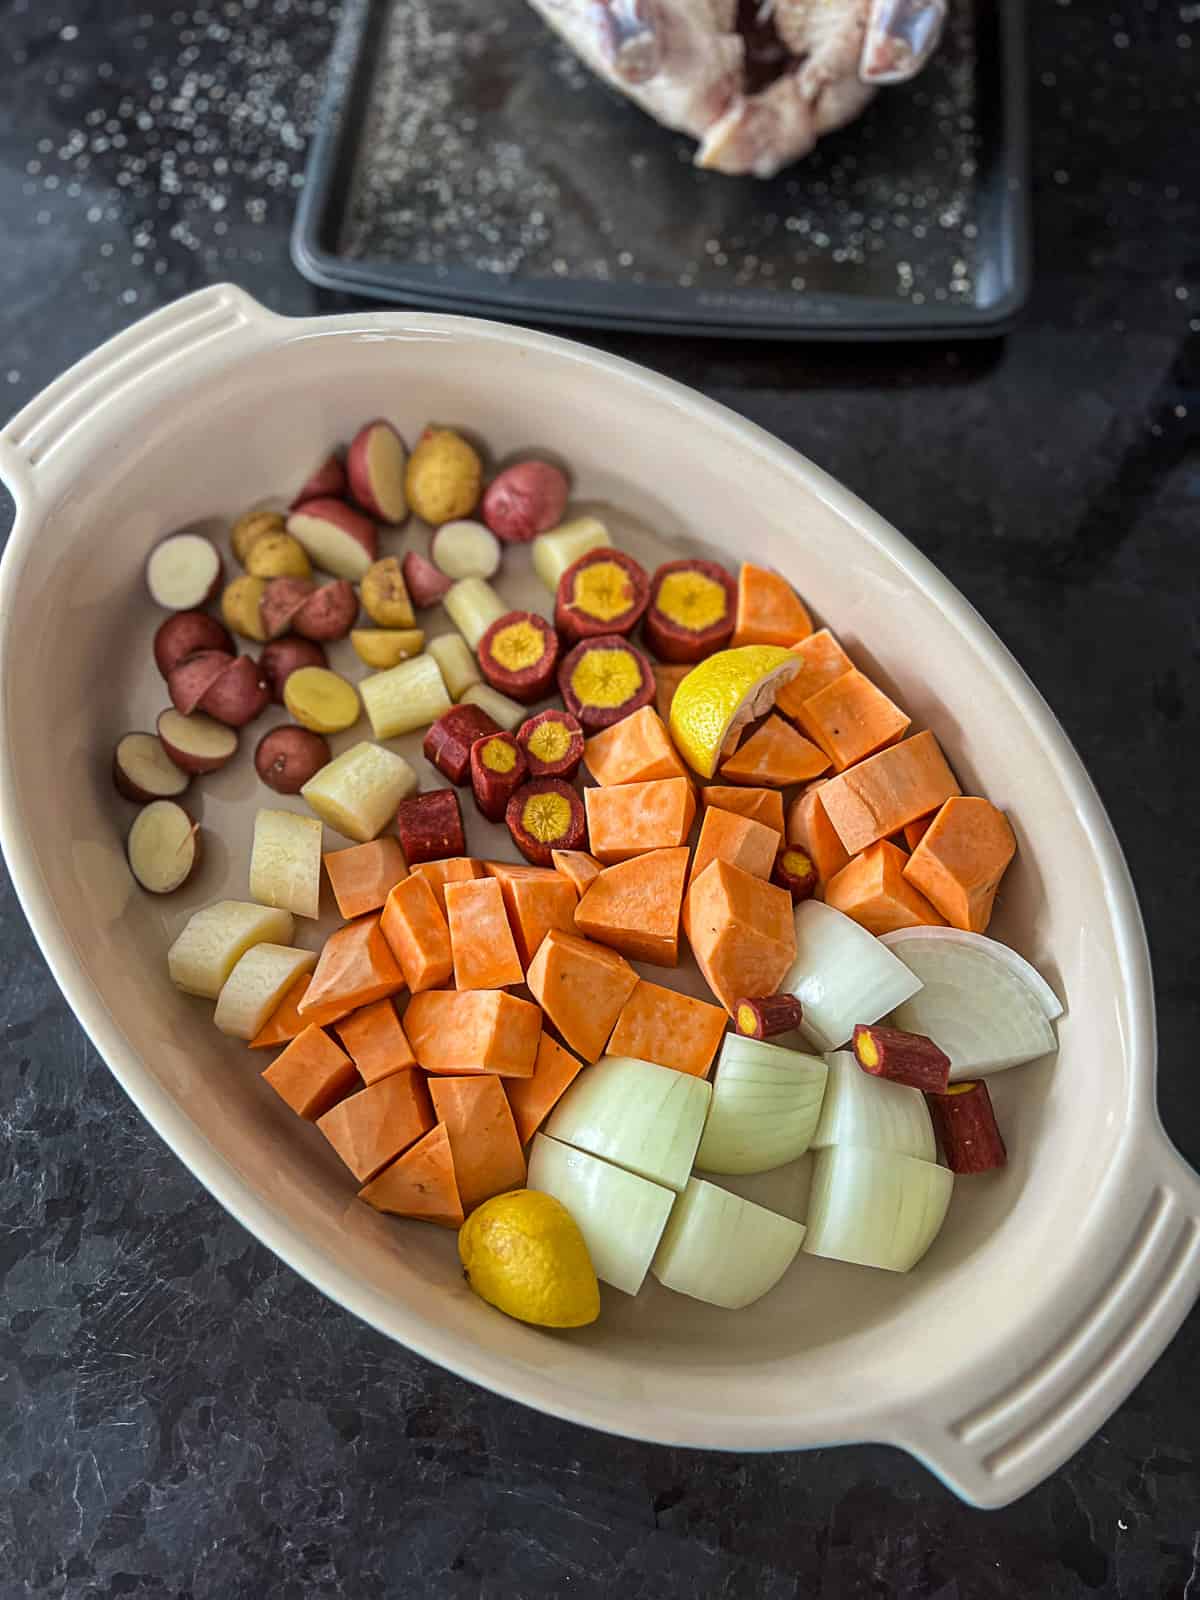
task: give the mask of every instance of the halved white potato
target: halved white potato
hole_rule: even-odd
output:
[[[362,741],[344,752],[319,770],[299,792],[317,816],[348,838],[364,843],[374,839],[389,821],[401,801],[417,791],[417,776],[410,764],[401,756],[369,741]]]
[[[293,936],[294,920],[290,912],[247,902],[223,900],[194,913],[169,949],[167,959],[170,978],[184,992],[215,1000],[236,964],[248,949],[263,942],[289,944]]]
[[[308,918],[318,918],[323,827],[320,820],[284,810],[260,809],[256,816],[249,874],[249,887],[252,898],[265,905],[279,907]]]
[[[272,1014],[296,978],[316,965],[316,953],[270,943],[254,945],[240,958],[219,993],[213,1019],[217,1027],[226,1034],[247,1040],[252,1040]]]

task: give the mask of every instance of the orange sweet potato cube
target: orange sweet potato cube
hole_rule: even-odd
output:
[[[797,676],[782,687],[776,697],[776,708],[794,722],[800,706],[810,697],[853,668],[853,664],[829,629],[821,629],[791,647],[793,652],[801,658],[801,669]]]
[[[851,860],[818,797],[823,784],[818,783],[812,785],[794,799],[788,809],[785,836],[786,845],[802,849],[812,861],[817,874],[817,893],[822,896],[825,883]]]
[[[725,860],[760,878],[769,878],[781,843],[781,833],[751,818],[710,806],[704,812],[700,831],[691,865],[689,884],[715,859]]]
[[[426,876],[414,872],[390,892],[381,917],[381,929],[401,968],[410,991],[414,994],[443,985],[453,974],[453,961],[449,932],[444,913]]]
[[[607,1046],[610,1054],[635,1057],[699,1077],[706,1077],[725,1030],[727,1018],[723,1008],[641,979],[623,1008]]]
[[[1016,840],[1005,814],[985,799],[959,796],[947,799],[916,845],[903,870],[905,881],[929,900],[953,927],[984,933],[990,920],[998,885],[1016,850]]]
[[[385,998],[353,1012],[340,1023],[337,1030],[343,1046],[349,1052],[364,1083],[371,1084],[416,1065],[416,1059],[399,1019],[392,998]]]
[[[621,955],[589,940],[555,930],[546,935],[526,975],[527,986],[567,1045],[591,1063],[600,1057],[622,1007],[639,979],[635,971]]]
[[[308,1020],[319,1009],[334,1005],[355,1009],[396,993],[404,987],[405,979],[381,930],[381,917],[369,914],[337,930],[328,937],[322,949],[312,976],[312,981],[298,1007],[302,1019]]]
[[[359,1192],[359,1198],[379,1211],[412,1219],[427,1221],[457,1230],[465,1219],[455,1176],[449,1136],[444,1124],[439,1123]]]
[[[554,868],[573,885],[578,895],[582,895],[602,869],[600,863],[587,852],[566,850],[553,850],[551,854]]]
[[[898,740],[908,729],[911,721],[875,684],[857,669],[852,669],[804,701],[796,713],[796,720],[813,741],[827,754],[838,771],[842,771]]]
[[[318,1118],[316,1124],[360,1183],[367,1182],[433,1126],[435,1118],[423,1074],[414,1068],[387,1077],[351,1095]]]
[[[526,1145],[585,1064],[544,1030],[540,1040],[533,1074],[530,1078],[504,1080],[504,1088],[512,1111],[521,1145]]]
[[[662,718],[653,707],[646,706],[586,740],[584,760],[595,782],[602,786],[636,783],[687,775],[687,769],[675,748]]]
[[[250,1048],[268,1048],[289,1042],[311,1024],[321,1027],[333,1024],[349,1014],[349,1008],[339,1005],[320,1007],[310,1016],[301,1017],[299,1008],[310,986],[312,974],[306,971],[288,989],[277,1007],[260,1030],[250,1042]]]
[[[926,730],[893,745],[824,783],[820,791],[821,804],[847,853],[853,855],[933,811],[961,791],[934,735]]]
[[[827,904],[858,922],[870,932],[879,935],[910,927],[943,925],[943,920],[930,902],[907,882],[904,872],[907,856],[891,842],[881,839],[854,858],[825,885],[824,898]]]
[[[527,1077],[534,1071],[542,1018],[538,1006],[502,990],[429,990],[413,996],[403,1017],[405,1031],[420,1065],[430,1073],[468,1074],[472,1073]]]
[[[349,920],[382,908],[391,889],[407,876],[407,868],[398,839],[387,836],[327,854],[322,858],[342,919]]]
[[[811,617],[797,593],[782,575],[745,562],[739,572],[737,615],[732,643],[735,647],[753,644],[773,644],[789,647],[813,632]]]
[[[687,840],[696,812],[695,794],[688,778],[677,777],[643,783],[590,788],[584,791],[591,852],[604,865],[614,864],[650,850],[682,846]]]
[[[777,789],[736,785],[709,785],[701,789],[701,802],[704,807],[714,807],[741,815],[762,823],[782,835],[785,827],[783,798]]]
[[[451,857],[441,860],[419,863],[411,869],[412,874],[424,878],[432,889],[440,911],[445,915],[445,887],[448,883],[468,881],[485,876],[483,863],[471,857]]]
[[[828,769],[830,762],[828,755],[802,735],[782,717],[772,714],[720,766],[720,776],[733,781],[780,788],[809,781]]]
[[[477,1205],[496,1194],[524,1186],[527,1175],[526,1163],[509,1104],[499,1080],[494,1077],[448,1077],[431,1079],[428,1087],[439,1123],[445,1126],[450,1144],[457,1187],[464,1213],[469,1214]]]
[[[627,958],[664,966],[676,966],[678,959],[678,935],[688,861],[687,846],[648,852],[603,870],[578,902],[574,916],[576,931],[618,951]]]
[[[493,876],[480,879],[449,883],[444,887],[456,987],[461,990],[476,989],[482,990],[499,989],[523,982],[524,971],[516,949],[505,908],[501,885]]]
[[[758,998],[775,993],[796,956],[796,941],[791,894],[724,861],[714,860],[690,887],[685,904],[684,923],[697,963],[713,994],[731,1015],[739,997]]]
[[[314,1025],[308,1025],[263,1072],[262,1076],[282,1099],[301,1117],[314,1122],[360,1082],[354,1063],[328,1034]]]

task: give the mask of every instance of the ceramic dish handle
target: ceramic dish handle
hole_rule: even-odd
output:
[[[235,345],[257,344],[280,320],[233,284],[210,286],[150,314],[71,367],[24,408],[0,431],[0,475],[20,507],[38,493],[42,483],[53,476],[57,451],[81,428],[100,429],[115,412],[114,401],[170,366],[176,379],[183,365],[204,360]]]
[[[1002,1506],[1026,1492],[1063,1464],[1125,1399],[1167,1345],[1200,1294],[1200,1176],[1186,1164],[1156,1123],[1130,1146],[1128,1158],[1111,1173],[1120,1201],[1114,1209],[1125,1225],[1114,1230],[1102,1255],[1089,1263],[1082,1312],[1064,1328],[1028,1335],[1017,1377],[966,1410],[925,1427],[916,1451],[960,1493],[981,1506]]]

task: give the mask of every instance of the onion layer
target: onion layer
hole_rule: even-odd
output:
[[[771,1170],[796,1159],[807,1150],[820,1115],[827,1074],[826,1064],[818,1058],[753,1039],[726,1034],[713,1084],[711,1102],[695,1161],[700,1170],[721,1174],[748,1174]]]
[[[806,1253],[892,1271],[907,1272],[923,1257],[943,1224],[953,1188],[953,1175],[943,1167],[892,1152],[837,1144],[820,1150],[815,1157],[806,1236],[803,1246]]]
[[[693,1176],[677,1200],[652,1263],[652,1274],[668,1289],[726,1309],[739,1309],[753,1303],[773,1288],[798,1254],[806,1232],[801,1224]]]
[[[828,1080],[818,1125],[810,1143],[815,1147],[846,1145],[893,1152],[931,1163],[936,1159],[936,1147],[931,1118],[924,1095],[917,1089],[872,1076],[862,1069],[851,1052],[833,1052],[828,1059]]]
[[[681,1192],[687,1184],[713,1090],[706,1080],[663,1066],[628,1057],[605,1057],[578,1075],[557,1104],[544,1129],[553,1138],[611,1162],[639,1176]]]
[[[873,1024],[919,990],[920,980],[882,942],[852,919],[820,901],[808,900],[797,906],[795,916],[797,957],[780,987],[800,1000],[804,1013],[800,1031],[821,1051],[836,1050],[848,1041],[856,1023]]]

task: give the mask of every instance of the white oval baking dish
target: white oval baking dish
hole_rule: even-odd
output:
[[[219,285],[175,303],[113,339],[35,398],[0,435],[0,470],[17,503],[17,521],[0,569],[0,835],[15,885],[42,950],[73,1009],[131,1098],[196,1175],[237,1218],[324,1292],[401,1343],[498,1392],[582,1424],[677,1445],[762,1450],[884,1440],[912,1452],[972,1503],[1001,1506],[1043,1479],[1104,1421],[1163,1349],[1200,1287],[1200,1181],[1169,1145],[1156,1115],[1153,993],[1146,945],[1127,869],[1095,791],[1059,725],[1010,655],[962,597],[899,534],[817,468],[734,414],[657,375],[570,342],[465,318],[379,312],[292,322],[269,313],[235,288]],[[468,425],[501,457],[536,444],[562,454],[583,496],[620,507],[634,545],[690,540],[778,565],[915,718],[937,730],[966,790],[985,793],[1013,816],[1021,850],[993,931],[1038,963],[1067,1003],[1058,1059],[993,1079],[1012,1160],[1002,1176],[959,1183],[947,1227],[918,1271],[903,1278],[804,1257],[773,1293],[748,1312],[725,1314],[650,1285],[635,1301],[611,1292],[598,1325],[570,1336],[547,1335],[495,1314],[464,1287],[451,1237],[370,1213],[320,1136],[299,1124],[261,1083],[242,1049],[215,1034],[202,1003],[174,994],[162,968],[166,942],[192,905],[243,889],[250,820],[264,797],[246,756],[200,790],[214,846],[190,900],[158,902],[131,887],[120,844],[129,813],[111,794],[108,769],[114,737],[149,720],[166,699],[148,653],[155,617],[143,594],[142,561],[156,536],[294,486],[333,442],[380,413],[412,434],[428,417]],[[792,1204],[802,1216],[801,1176],[792,1173]]]

